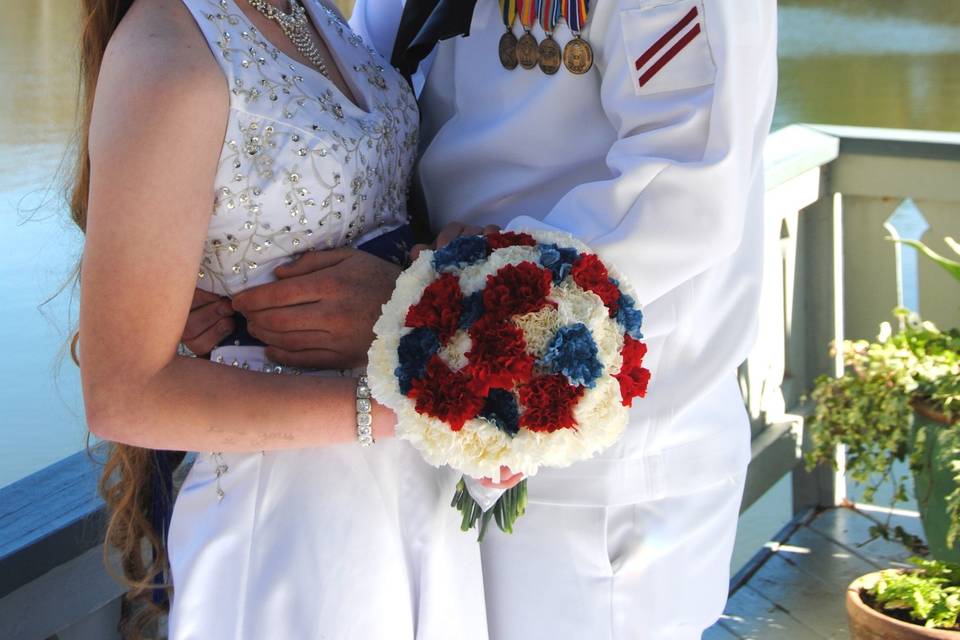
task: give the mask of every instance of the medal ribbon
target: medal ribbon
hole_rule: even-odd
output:
[[[563,13],[563,8],[564,0],[538,0],[538,13],[541,25],[546,34],[552,34]]]
[[[510,30],[516,18],[518,0],[499,0],[502,20],[507,30]]]
[[[537,16],[537,4],[536,0],[516,0],[517,6],[517,12],[519,15],[520,21],[524,29],[528,32],[532,29]]]
[[[589,0],[560,0],[563,4],[562,16],[566,19],[572,33],[578,34],[587,22],[589,14]]]

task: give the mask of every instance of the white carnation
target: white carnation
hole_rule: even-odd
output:
[[[539,360],[545,353],[548,345],[553,338],[560,325],[558,310],[550,305],[538,311],[512,317],[512,322],[522,331],[528,352]]]
[[[515,265],[525,262],[532,262],[539,265],[539,252],[535,247],[521,246],[513,246],[497,250],[484,261],[466,267],[461,271],[460,280],[460,286],[465,296],[483,290],[486,286],[488,276],[496,274],[499,270],[508,265]]]
[[[467,331],[461,330],[454,334],[438,353],[439,357],[453,370],[458,371],[468,364],[466,353],[472,348],[472,341]]]

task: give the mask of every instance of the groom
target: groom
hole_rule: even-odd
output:
[[[776,77],[776,0],[542,0],[530,6],[511,0],[397,0],[357,0],[351,23],[366,41],[412,76],[422,112],[421,151],[414,198],[424,202],[440,244],[461,233],[497,224],[508,229],[559,229],[575,234],[629,277],[643,306],[652,380],[648,399],[635,403],[624,439],[597,458],[562,469],[547,469],[529,482],[529,508],[512,536],[491,532],[482,547],[490,635],[495,640],[613,639],[694,640],[719,617],[725,604],[730,558],[750,448],[748,423],[735,374],[754,338],[761,276],[762,152],[774,105]],[[268,355],[281,363],[326,368],[361,364],[380,305],[389,297],[396,269],[358,250],[310,253],[278,273],[279,282],[240,294],[234,302],[258,337],[271,346]],[[207,351],[214,305],[199,297],[185,341],[196,351]]]

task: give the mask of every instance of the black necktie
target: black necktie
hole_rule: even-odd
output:
[[[408,77],[415,72],[420,62],[431,52],[438,41],[460,35],[468,35],[476,0],[406,0],[390,62],[402,73]]]

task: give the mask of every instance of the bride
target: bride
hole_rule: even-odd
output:
[[[486,638],[478,548],[472,536],[459,532],[457,513],[446,504],[457,476],[428,467],[407,443],[393,439],[394,414],[370,400],[361,369],[321,372],[275,367],[230,304],[234,295],[275,278],[274,270],[305,250],[335,248],[337,259],[355,261],[357,278],[387,298],[399,268],[391,262],[409,241],[405,198],[417,141],[418,111],[408,84],[352,31],[327,0],[85,0],[82,56],[85,108],[72,211],[86,235],[82,272],[79,354],[88,424],[95,435],[114,442],[103,479],[107,501],[114,510],[108,539],[124,552],[123,565],[134,594],[148,594],[168,557],[174,589],[169,628],[172,639],[266,638],[407,639]],[[216,296],[208,311],[222,316],[210,360],[178,356],[178,345],[196,285]],[[168,451],[198,451],[177,498],[167,534],[163,512]],[[149,563],[140,552],[145,540],[153,550]]]

